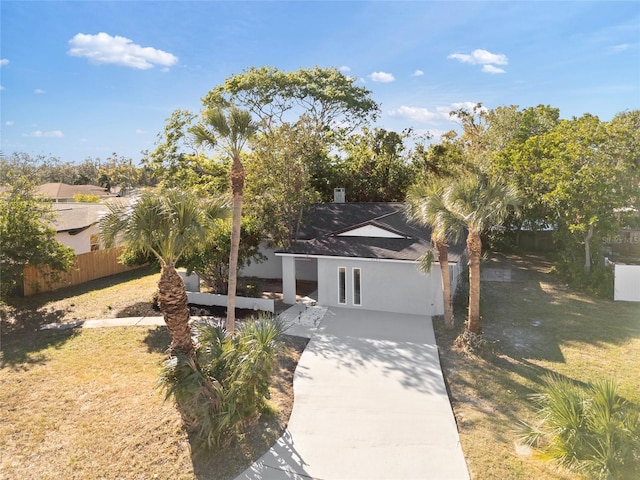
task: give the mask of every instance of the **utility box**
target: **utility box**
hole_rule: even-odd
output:
[[[334,203],[345,203],[346,199],[345,196],[345,188],[334,188]]]

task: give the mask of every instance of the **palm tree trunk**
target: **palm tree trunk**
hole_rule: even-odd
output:
[[[244,180],[244,167],[238,158],[234,158],[231,171],[231,180],[233,196],[232,205],[232,221],[231,244],[229,263],[229,271],[228,294],[226,329],[232,335],[235,331],[235,308],[239,250],[241,229],[242,211]]]
[[[469,256],[469,304],[467,328],[470,332],[480,335],[482,333],[480,313],[480,263],[482,244],[480,236],[478,232],[469,231],[467,238],[467,245]]]
[[[452,295],[448,259],[448,247],[446,243],[442,242],[434,242],[438,251],[438,259],[440,266],[443,296],[444,316],[444,323],[446,329],[454,329],[454,323]]]
[[[194,349],[189,322],[189,311],[187,294],[183,280],[176,270],[172,262],[162,264],[161,274],[158,286],[158,303],[163,314],[165,322],[171,338],[171,343],[170,350],[172,354],[179,352],[189,356],[193,354]]]

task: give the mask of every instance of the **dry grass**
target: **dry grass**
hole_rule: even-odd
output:
[[[270,447],[284,430],[291,410],[293,371],[305,342],[290,343],[274,377],[273,401],[279,413],[263,420],[228,449],[213,455],[191,444],[176,409],[171,402],[165,402],[154,386],[168,340],[165,328],[130,327],[105,329],[73,330],[12,335],[5,337],[3,354],[0,360],[0,478],[43,479],[230,479],[242,471]],[[21,345],[28,345],[29,354],[17,354]]]
[[[155,384],[169,339],[165,327],[139,327],[52,331],[38,331],[39,326],[44,323],[150,314],[157,315],[150,303],[158,278],[157,272],[145,269],[91,282],[85,285],[23,299],[14,299],[4,316],[0,341],[0,479],[188,479],[213,480],[234,478],[270,447],[284,431],[293,405],[293,372],[306,342],[304,338],[286,337],[287,347],[272,378],[271,401],[277,413],[262,419],[245,432],[228,448],[213,454],[192,443],[173,404],[164,401]]]
[[[451,347],[457,332],[446,332],[435,322],[442,363],[451,392],[465,456],[473,479],[539,479],[543,480],[575,478],[532,456],[516,453],[519,420],[532,421],[533,412],[527,395],[540,391],[544,375],[552,371],[580,382],[588,382],[604,376],[615,378],[620,386],[620,393],[636,406],[640,405],[640,370],[637,365],[640,354],[640,305],[636,304],[593,299],[564,287],[549,272],[550,265],[540,257],[493,257],[482,268],[511,268],[513,282],[482,282],[482,302],[483,326],[488,346],[482,356],[470,356]],[[462,310],[456,312],[458,323],[462,323],[466,312]]]
[[[22,329],[33,330],[43,323],[62,322],[71,322],[79,320],[154,315],[159,317],[160,313],[152,309],[152,297],[157,288],[159,273],[158,268],[147,267],[125,273],[91,281],[87,283],[29,297],[8,299],[9,311],[3,315],[12,321],[5,323],[5,328],[10,328],[9,322]]]

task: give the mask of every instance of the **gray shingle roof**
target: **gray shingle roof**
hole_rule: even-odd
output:
[[[287,253],[306,255],[334,256],[415,261],[431,248],[431,230],[409,221],[404,212],[405,205],[401,203],[332,203],[312,205],[305,213],[297,242],[288,249]],[[403,238],[391,238],[344,236],[345,232],[364,226],[373,226],[387,231]],[[462,242],[449,248],[449,261],[458,262],[465,247]]]

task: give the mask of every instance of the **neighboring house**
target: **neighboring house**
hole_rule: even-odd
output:
[[[287,250],[266,253],[268,262],[245,269],[244,274],[271,277],[282,276],[284,303],[293,304],[296,299],[296,280],[315,280],[318,286],[318,303],[325,306],[334,306],[410,314],[440,315],[444,312],[439,264],[435,262],[429,275],[418,270],[417,260],[431,247],[431,231],[407,220],[402,203],[330,203],[315,205],[306,211],[297,242]],[[449,248],[450,273],[454,292],[461,272],[465,246],[462,242]]]
[[[70,185],[62,183],[46,183],[35,188],[34,192],[47,198],[52,200],[54,202],[74,202],[74,196],[78,194],[91,195],[95,195],[104,198],[112,196],[107,189],[99,186],[91,185]]]
[[[98,223],[101,217],[109,211],[104,204],[80,203],[52,203],[54,215],[53,226],[57,232],[55,238],[64,245],[72,247],[77,255],[100,249],[99,236],[99,228]]]

